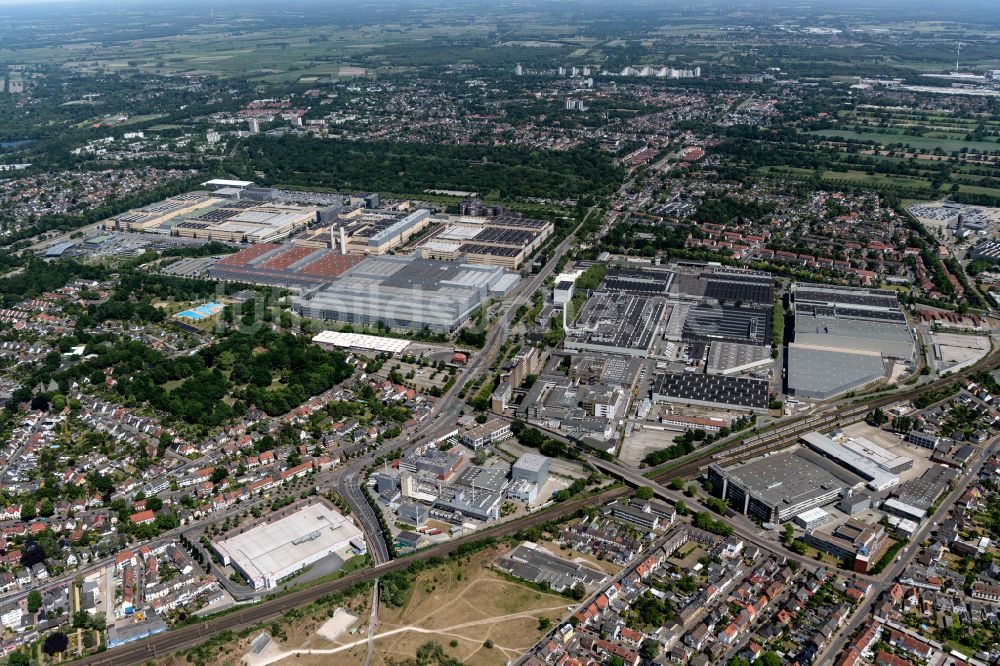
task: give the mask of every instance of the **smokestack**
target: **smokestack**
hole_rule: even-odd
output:
[[[341,254],[345,255],[347,254],[346,249],[346,238],[345,227],[341,225],[340,230],[340,246]]]
[[[335,228],[331,223],[330,230],[330,236],[329,240],[331,249],[336,249]]]

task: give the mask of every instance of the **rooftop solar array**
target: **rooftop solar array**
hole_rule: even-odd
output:
[[[711,375],[683,372],[658,374],[655,378],[653,389],[654,396],[669,397],[676,399],[762,410],[768,408],[769,398],[769,384],[767,380],[717,375]]]
[[[828,287],[814,287],[810,285],[802,287],[797,286],[793,291],[795,303],[807,303],[849,305],[888,308],[892,309],[900,307],[896,293],[888,290],[870,289],[840,289]]]
[[[719,340],[758,345],[770,344],[772,337],[772,311],[770,307],[751,308],[726,306],[707,304],[700,304],[690,309],[684,322],[682,334],[684,340],[705,342]]]
[[[706,297],[725,303],[735,303],[765,305],[772,306],[774,299],[774,289],[772,280],[769,276],[762,280],[760,276],[732,274],[722,277],[713,275],[709,278],[705,293]]]
[[[605,291],[613,291],[629,293],[640,295],[658,295],[665,294],[669,288],[673,278],[673,273],[668,271],[641,271],[618,269],[608,269],[600,288]]]
[[[537,233],[532,231],[516,230],[500,228],[486,228],[481,231],[472,239],[475,243],[507,245],[523,247],[532,241],[537,237]]]
[[[478,254],[508,257],[516,257],[522,250],[512,247],[486,245],[471,243],[460,245],[458,252],[469,254]]]

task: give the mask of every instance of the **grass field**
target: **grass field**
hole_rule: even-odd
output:
[[[888,132],[884,133],[875,133],[859,132],[851,130],[840,130],[829,129],[806,132],[810,135],[838,139],[847,139],[880,144],[903,144],[917,149],[930,150],[940,149],[946,152],[960,151],[964,148],[970,150],[984,152],[1000,151],[1000,143],[983,141],[973,141],[927,137],[920,137]]]

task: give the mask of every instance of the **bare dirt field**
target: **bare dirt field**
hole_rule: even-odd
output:
[[[438,643],[446,654],[472,666],[497,666],[516,659],[540,637],[539,618],[547,618],[554,624],[569,613],[572,602],[560,595],[540,592],[495,572],[488,565],[500,551],[478,553],[463,561],[446,563],[418,575],[407,601],[401,608],[380,607],[373,643],[373,666],[387,666],[390,659],[412,658],[420,646],[432,641]],[[332,621],[325,613],[308,616],[285,628],[287,638],[275,639],[262,656],[249,660],[256,666],[279,664],[353,666],[364,662],[368,649],[369,600],[360,598],[346,607],[358,620],[356,633],[343,632],[345,622],[336,622],[339,632],[334,641],[323,638],[321,633]],[[248,641],[241,641],[218,660],[218,664],[235,664],[234,655],[244,656],[249,648]]]

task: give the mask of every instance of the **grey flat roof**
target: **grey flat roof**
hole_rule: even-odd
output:
[[[879,353],[860,353],[813,347],[793,343],[788,345],[788,390],[790,394],[812,397],[824,397],[836,395],[885,376],[885,364]]]
[[[897,323],[873,320],[848,319],[827,317],[819,317],[797,312],[795,316],[795,333],[816,333],[839,337],[857,338],[906,343],[912,343],[913,339],[908,326],[904,323]]]
[[[764,346],[722,341],[711,341],[708,359],[708,372],[719,372],[771,359],[770,349]]]
[[[728,478],[748,490],[755,496],[774,506],[797,504],[811,497],[824,495],[832,488],[853,487],[863,483],[863,479],[810,451],[801,448],[745,462],[723,469]]]
[[[537,472],[541,470],[543,466],[547,464],[550,459],[545,456],[528,452],[521,455],[519,459],[513,465],[519,469]]]

